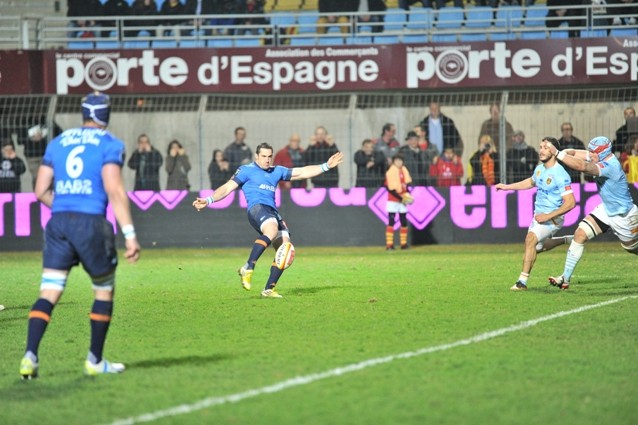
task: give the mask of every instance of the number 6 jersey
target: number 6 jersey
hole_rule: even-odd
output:
[[[66,130],[48,144],[42,164],[52,168],[54,172],[54,195],[52,207],[52,213],[67,211],[94,214],[105,215],[108,198],[103,186],[102,173],[102,167],[106,164],[112,163],[122,167],[125,155],[125,147],[124,143],[105,130],[97,128],[84,127]]]

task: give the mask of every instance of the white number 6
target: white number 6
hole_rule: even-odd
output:
[[[82,158],[78,156],[85,151],[85,146],[79,146],[71,150],[67,158],[66,165],[66,172],[69,177],[74,179],[79,177],[83,171],[84,165]]]

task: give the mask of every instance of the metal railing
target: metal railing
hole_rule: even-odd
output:
[[[638,34],[638,3],[635,15],[622,15],[618,13],[624,5],[608,5],[603,9],[593,5],[564,7],[569,11],[580,13],[548,17],[543,14],[552,9],[544,6],[486,8],[472,7],[464,9],[449,7],[436,10],[413,7],[410,11],[395,8],[382,13],[352,13],[340,22],[325,23],[329,15],[316,12],[278,12],[261,15],[185,15],[179,17],[180,23],[174,25],[175,16],[86,17],[81,20],[46,16],[0,16],[0,48],[12,49],[166,47],[215,47],[272,45],[353,44],[419,42],[445,42],[568,37],[568,31],[583,37],[615,35],[630,36]],[[256,24],[227,23],[234,21],[240,22],[248,17]],[[546,23],[561,21],[562,25],[549,28]]]

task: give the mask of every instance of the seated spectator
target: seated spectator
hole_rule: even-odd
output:
[[[255,15],[264,15],[265,0],[242,0],[237,13],[242,14],[247,16],[238,19],[236,24],[248,26],[245,28],[240,28],[236,30],[236,35],[256,35],[260,33],[260,28],[250,28],[250,26],[262,25],[266,25],[270,22],[265,16],[252,16]]]
[[[351,26],[349,13],[358,10],[358,0],[319,0],[318,5],[318,12],[323,15],[319,17],[317,23],[317,34],[327,34],[329,26],[338,26],[339,30],[343,35],[347,35],[350,31],[350,26]]]
[[[388,161],[388,167],[391,163],[391,159],[398,151],[400,144],[395,137],[396,132],[396,128],[395,124],[391,123],[386,123],[382,128],[382,133],[380,137],[374,140],[374,145],[375,151],[380,151]]]
[[[361,149],[355,152],[354,159],[357,169],[356,187],[366,187],[373,188],[380,187],[383,183],[387,166],[387,161],[382,151],[374,151],[374,142],[370,139],[366,139],[362,142]]]
[[[438,9],[445,6],[448,2],[452,1],[454,7],[458,7],[463,8],[463,0],[399,0],[399,7],[409,11],[410,6],[416,3],[420,3],[426,8],[433,8]]]
[[[379,33],[383,32],[384,26],[385,14],[380,12],[384,12],[388,9],[384,0],[360,0],[357,11],[361,14],[358,17],[358,23],[370,24],[372,33]],[[366,12],[373,12],[367,16]]]
[[[615,26],[626,25],[636,25],[638,17],[638,0],[606,0],[606,4],[612,7],[607,7],[607,13],[611,20],[611,24]]]
[[[232,176],[232,174],[229,169],[229,162],[225,159],[223,155],[223,151],[219,149],[215,149],[213,152],[212,159],[208,167],[208,173],[210,181],[211,189],[216,189],[227,182]]]
[[[280,165],[289,168],[305,167],[304,156],[304,150],[300,147],[301,139],[299,135],[295,133],[290,136],[288,144],[281,149],[275,154],[274,161],[274,165]],[[283,189],[306,187],[306,180],[296,180],[294,181],[280,181],[279,187]]]
[[[127,16],[131,14],[131,10],[127,1],[123,0],[107,0],[102,9],[103,16],[108,17],[116,17]],[[103,28],[102,37],[109,37],[111,32],[118,31],[118,22],[114,20],[112,21],[102,21]],[[122,25],[129,22],[122,21]],[[126,34],[130,36],[134,34]]]
[[[147,17],[154,16],[158,15],[158,9],[155,0],[135,0],[131,7],[131,15],[136,16],[143,16]],[[133,20],[129,21],[131,26],[140,27],[153,27],[157,25],[157,22],[154,20]],[[135,36],[139,35],[140,30],[136,30],[133,32]],[[150,33],[154,34],[156,32],[149,30],[149,34]]]
[[[526,143],[524,134],[520,129],[513,134],[514,142],[506,154],[508,177],[508,182],[518,182],[531,177],[539,161],[539,155],[533,147],[530,146]]]
[[[217,0],[212,2],[212,13],[216,15],[229,15],[236,14],[240,5],[239,3],[245,0]],[[229,27],[236,24],[236,19],[233,17],[221,17],[212,19],[207,22],[211,25],[221,27],[212,32],[218,35],[233,35],[233,30]],[[205,34],[210,35],[208,31]]]
[[[444,150],[443,155],[435,157],[431,166],[430,167],[430,175],[434,180],[434,184],[439,187],[444,187],[457,186],[461,185],[461,177],[463,176],[464,172],[462,161],[454,152],[453,148],[449,147]]]
[[[633,135],[627,145],[625,150],[620,157],[620,161],[627,177],[628,183],[638,183],[638,135]]]
[[[165,0],[159,11],[159,16],[168,17],[172,19],[162,19],[158,20],[159,26],[167,27],[174,26],[178,26],[182,24],[186,24],[186,20],[181,16],[186,14],[186,7],[178,0]],[[168,36],[173,33],[173,29],[165,29],[161,32],[164,36]]]
[[[573,135],[573,125],[569,122],[564,122],[561,126],[561,131],[562,137],[558,140],[560,145],[561,150],[567,149],[586,150],[585,144],[578,138]],[[572,169],[568,167],[564,167],[567,172],[572,180],[573,183],[582,183],[581,175],[584,179],[583,173],[579,171]],[[562,162],[558,161],[562,166]]]
[[[497,103],[492,103],[489,108],[490,118],[483,122],[479,134],[479,138],[483,135],[489,135],[497,146],[500,146],[500,128],[501,120],[500,105]],[[512,148],[513,138],[512,138],[514,131],[512,125],[506,120],[505,123],[505,138],[506,150]]]
[[[71,26],[75,28],[74,33],[70,36],[81,38],[92,38],[97,36],[98,30],[100,24],[92,19],[82,19],[85,18],[103,16],[103,8],[102,3],[98,0],[68,0],[68,6],[67,17],[74,18],[80,18],[75,20],[71,21]]]
[[[420,149],[419,144],[419,136],[413,131],[409,131],[406,137],[406,144],[399,148],[398,152],[404,159],[404,166],[409,170],[414,185],[420,186],[424,186],[428,184],[429,174],[429,168],[431,163],[425,156],[425,152]]]
[[[478,150],[474,153],[470,159],[470,175],[468,178],[468,183],[474,185],[481,185],[492,186],[499,183],[499,156],[495,145],[492,139],[489,135],[485,135],[480,138]]]
[[[0,192],[9,193],[16,193],[21,192],[21,178],[20,176],[26,172],[26,166],[23,160],[17,156],[14,143],[10,139],[6,139],[2,143],[0,162]]]
[[[167,153],[165,167],[168,176],[166,190],[189,190],[190,186],[187,174],[191,170],[191,165],[188,157],[185,153],[185,150],[179,141],[174,140],[169,143],[167,149]]]
[[[564,6],[572,6],[576,4],[583,4],[579,1],[571,0],[547,0],[548,12],[546,22],[546,27],[549,29],[556,29],[566,22],[570,29],[569,34],[569,38],[576,38],[580,36],[580,30],[585,24],[584,18],[586,12],[584,8],[569,8]]]

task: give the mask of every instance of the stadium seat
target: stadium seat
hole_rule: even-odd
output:
[[[296,37],[290,39],[290,45],[293,46],[309,46],[316,45],[317,43],[316,38],[312,37]]]
[[[580,35],[581,38],[592,38],[607,37],[607,30],[605,29],[590,29],[586,30],[581,30]]]
[[[460,41],[466,42],[477,41],[487,41],[487,35],[484,33],[475,33],[471,34],[461,33],[460,37]]]
[[[272,13],[270,16],[270,23],[273,25],[283,27],[294,26],[296,23],[296,19],[294,15],[295,14],[279,12],[281,13]]]
[[[447,7],[437,11],[438,13],[438,18],[436,22],[435,27],[439,29],[456,29],[461,28],[464,22],[464,16],[463,9],[458,7]]]
[[[562,30],[553,30],[555,31],[550,31],[550,38],[553,39],[564,39],[569,38],[568,33],[568,31]]]
[[[490,33],[489,38],[492,41],[503,41],[512,40],[516,39],[516,35],[514,33],[508,32],[493,32],[495,33]]]
[[[609,35],[612,37],[633,37],[638,36],[638,29],[634,28],[612,28]]]
[[[343,45],[344,43],[344,38],[341,36],[323,36],[318,38],[318,44],[321,45]]]
[[[516,6],[505,6],[503,5],[498,8],[494,25],[494,33],[492,33],[490,39],[493,40],[511,40],[516,38],[515,33],[522,25],[524,10],[523,8]]]
[[[548,11],[547,6],[539,4],[537,5],[526,7],[525,18],[523,21],[525,27],[545,27],[545,22]]]
[[[529,40],[546,39],[548,34],[544,31],[524,31],[520,33],[520,38],[524,40]]]
[[[205,40],[180,40],[179,43],[179,47],[184,48],[197,48],[203,47],[207,46]]]
[[[119,49],[121,44],[117,41],[97,41],[95,45],[96,49]]]
[[[318,16],[316,13],[300,13],[297,17],[297,22],[300,34],[307,33],[316,33],[317,22]]]
[[[446,43],[455,42],[458,40],[457,39],[456,35],[452,34],[437,34],[435,33],[432,37],[432,41],[436,43]]]
[[[175,40],[153,40],[151,43],[151,47],[154,48],[177,48],[177,41]]]
[[[302,0],[277,0],[274,5],[274,10],[279,11],[292,11],[299,10],[301,7]]]
[[[475,6],[477,7],[468,8],[465,17],[465,28],[484,29],[492,27],[493,13],[491,7],[483,6]]]
[[[402,31],[407,22],[406,21],[406,15],[405,10],[396,8],[397,9],[389,9],[386,11],[384,27],[384,31]]]
[[[131,40],[127,41],[123,41],[123,48],[128,49],[144,49],[149,48],[150,44],[149,41],[137,40]]]
[[[83,41],[70,41],[67,45],[68,50],[69,49],[92,49],[94,48],[94,44],[93,42]]]
[[[232,39],[222,38],[214,38],[207,41],[208,48],[209,47],[221,48],[228,47],[232,47],[233,45],[233,41]]]
[[[432,28],[432,13],[430,9],[423,8],[419,9],[413,7],[408,14],[408,21],[406,27],[407,30],[414,31],[426,30]]]
[[[385,35],[375,35],[373,38],[374,43],[377,44],[399,44],[400,40],[399,36]]]
[[[373,44],[372,36],[368,36],[358,35],[357,36],[346,39],[346,44],[360,45],[364,45]]]
[[[248,37],[244,38],[236,38],[235,41],[235,47],[258,47],[262,45],[261,38],[251,37]]]
[[[406,34],[401,37],[402,42],[407,44],[414,43],[425,43],[429,40],[428,39],[427,35],[423,34]]]

